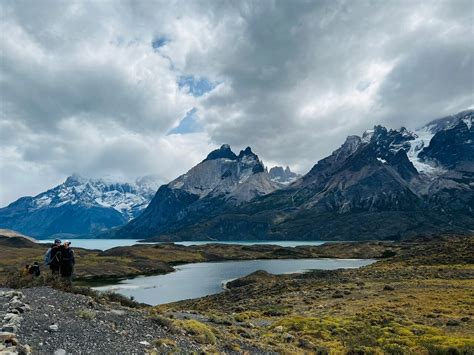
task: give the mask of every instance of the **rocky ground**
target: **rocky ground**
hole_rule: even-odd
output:
[[[25,354],[52,354],[56,355],[77,354],[155,354],[178,353],[204,353],[210,351],[231,352],[224,342],[219,342],[212,331],[203,323],[191,315],[179,314],[176,321],[170,322],[152,312],[150,307],[142,305],[132,308],[95,296],[89,296],[67,292],[47,287],[34,287],[20,290],[2,290],[0,294],[0,305],[2,309],[3,327],[0,336],[0,355]],[[250,345],[240,342],[241,349],[254,353],[262,353],[258,346]]]
[[[122,306],[118,303],[102,302],[92,297],[60,291],[47,287],[37,287],[18,291],[8,291],[0,293],[1,306],[11,312],[12,298],[15,306],[26,307],[26,311],[16,315],[8,321],[10,325],[4,325],[0,337],[3,341],[0,349],[0,354],[54,354],[58,355],[67,354],[129,354],[166,353],[178,348],[185,352],[200,351],[203,346],[184,334],[173,334],[152,319],[144,309],[133,309]]]
[[[33,287],[16,290],[0,290],[0,318],[2,327],[0,353],[67,354],[94,354],[199,353],[376,354],[474,354],[474,237],[447,236],[436,238],[422,238],[394,243],[359,243],[351,245],[335,245],[316,251],[346,255],[379,255],[384,257],[375,264],[359,269],[310,272],[290,275],[272,275],[262,271],[228,283],[226,291],[220,294],[156,307],[140,305],[115,295],[98,294],[84,288],[61,290],[49,287]]]
[[[26,346],[19,343],[17,337],[23,318],[30,310],[30,306],[23,301],[24,296],[22,292],[16,290],[4,289],[0,289],[0,354],[27,354],[31,352],[31,349],[26,344]]]

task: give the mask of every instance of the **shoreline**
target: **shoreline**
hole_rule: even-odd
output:
[[[441,353],[453,348],[464,354],[474,350],[472,314],[466,306],[471,304],[474,278],[474,260],[469,252],[474,244],[474,237],[442,236],[435,238],[391,244],[385,243],[365,243],[357,245],[333,245],[311,248],[313,255],[325,255],[316,259],[348,259],[348,256],[372,255],[374,263],[354,269],[310,270],[304,273],[274,274],[260,271],[232,280],[228,278],[219,293],[150,307],[114,293],[100,294],[89,288],[65,289],[31,285],[20,289],[31,309],[23,314],[23,320],[17,336],[20,343],[51,353],[58,348],[58,339],[64,339],[63,349],[70,349],[70,337],[58,337],[58,333],[73,335],[79,344],[86,344],[92,330],[98,334],[96,349],[110,353],[112,349],[144,349],[156,345],[156,352],[185,351],[272,353],[326,353],[330,350],[346,353],[351,350],[363,349],[372,353],[382,353],[396,349],[400,353],[427,353],[432,350]],[[142,270],[159,259],[168,261],[187,260],[197,263],[223,256],[240,258],[252,255],[277,255],[279,260],[288,259],[285,248],[273,248],[218,246],[190,248],[166,245],[157,248],[142,246],[120,248],[104,255],[82,251],[81,261],[95,267],[94,260],[103,271],[119,262],[125,265],[132,259],[138,262],[143,255],[149,256]],[[45,316],[45,304],[53,305],[58,317]],[[17,248],[23,253],[32,252],[29,248]]]
[[[97,249],[75,248],[76,256],[75,281],[85,286],[115,284],[123,280],[143,276],[153,276],[167,274],[175,271],[176,266],[193,263],[262,260],[311,259],[382,259],[387,252],[392,253],[400,247],[396,242],[379,242],[333,243],[327,243],[320,245],[309,245],[292,247],[267,244],[249,245],[212,243],[208,244],[185,246],[168,243],[150,244],[140,244],[116,247],[102,251]],[[45,245],[35,243],[33,247],[4,246],[5,254],[10,258],[3,258],[0,262],[0,284],[5,283],[9,275],[22,269],[24,265],[29,264],[36,260],[42,262]],[[48,269],[43,267],[43,273],[48,273]]]
[[[129,280],[141,277],[158,276],[170,274],[178,271],[174,267],[193,264],[214,263],[237,262],[259,261],[284,260],[330,260],[353,261],[369,260],[374,261],[370,265],[374,264],[382,259],[368,258],[369,259],[360,258],[348,258],[326,257],[316,257],[314,258],[270,258],[248,259],[227,259],[208,261],[177,263],[172,263],[168,264],[174,269],[167,272],[135,274],[132,274],[114,277],[105,277],[95,276],[91,278],[75,278],[74,281],[77,282],[78,286],[91,287],[95,287],[91,285],[96,283],[102,286],[115,285],[125,280]],[[283,274],[299,274],[316,270],[325,270],[323,269],[310,269],[306,270],[285,273]],[[360,267],[346,267],[341,269],[357,269]],[[239,278],[232,278],[226,282],[232,281]]]

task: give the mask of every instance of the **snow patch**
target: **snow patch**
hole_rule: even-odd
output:
[[[463,118],[462,120],[467,126],[469,130],[471,130],[472,124],[472,118],[470,117],[465,117],[467,118]]]
[[[369,143],[374,134],[374,129],[370,129],[372,130],[367,130],[363,133],[362,138],[362,142],[365,143]]]
[[[154,183],[149,177],[139,179],[134,183],[121,183],[111,180],[107,181],[103,179],[86,179],[77,175],[73,175],[67,179],[64,183],[39,195],[34,198],[34,203],[35,209],[48,208],[57,208],[66,205],[81,205],[89,207],[95,207],[114,208],[130,221],[138,213],[146,207],[155,194],[158,183]]]
[[[422,161],[420,159],[418,156],[423,149],[428,146],[431,140],[434,135],[432,126],[426,126],[421,129],[414,132],[415,139],[410,142],[410,148],[407,154],[409,159],[417,170],[418,172],[423,173],[430,175],[438,173],[440,169],[432,165]]]

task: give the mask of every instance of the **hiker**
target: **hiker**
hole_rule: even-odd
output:
[[[54,243],[48,250],[45,256],[45,264],[48,265],[53,275],[58,275],[59,273],[60,268],[61,252],[60,250],[61,246],[61,240],[59,239],[55,239]]]
[[[29,267],[28,272],[31,275],[35,277],[41,276],[40,275],[40,267],[38,263],[39,262],[34,262],[34,264]]]
[[[61,276],[66,283],[70,285],[72,282],[72,276],[75,262],[74,251],[70,247],[71,241],[70,243],[67,239],[63,244],[60,249],[61,256],[60,263],[60,270]]]

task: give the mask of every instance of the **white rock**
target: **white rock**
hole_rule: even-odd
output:
[[[30,346],[25,344],[25,345],[20,344],[18,345],[17,346],[18,352],[22,354],[30,354],[32,353],[31,348]]]
[[[110,312],[115,314],[118,315],[124,315],[126,312],[122,310],[111,310]]]
[[[282,325],[276,327],[275,326],[274,331],[278,333],[282,333],[284,329],[283,326],[280,326]]]
[[[0,340],[4,341],[3,342],[14,339],[16,340],[16,335],[14,333],[8,332],[0,332]]]
[[[54,331],[52,332],[57,332],[59,329],[58,325],[56,324],[51,325],[49,326],[49,330]],[[61,350],[60,348],[59,350]]]
[[[139,343],[142,345],[148,346],[151,344],[147,341],[140,341]]]
[[[65,350],[63,349],[57,349],[56,351],[55,349],[54,355],[65,355],[67,354]]]
[[[8,322],[17,321],[21,320],[21,318],[18,314],[12,313],[8,313],[4,316],[4,320]]]

